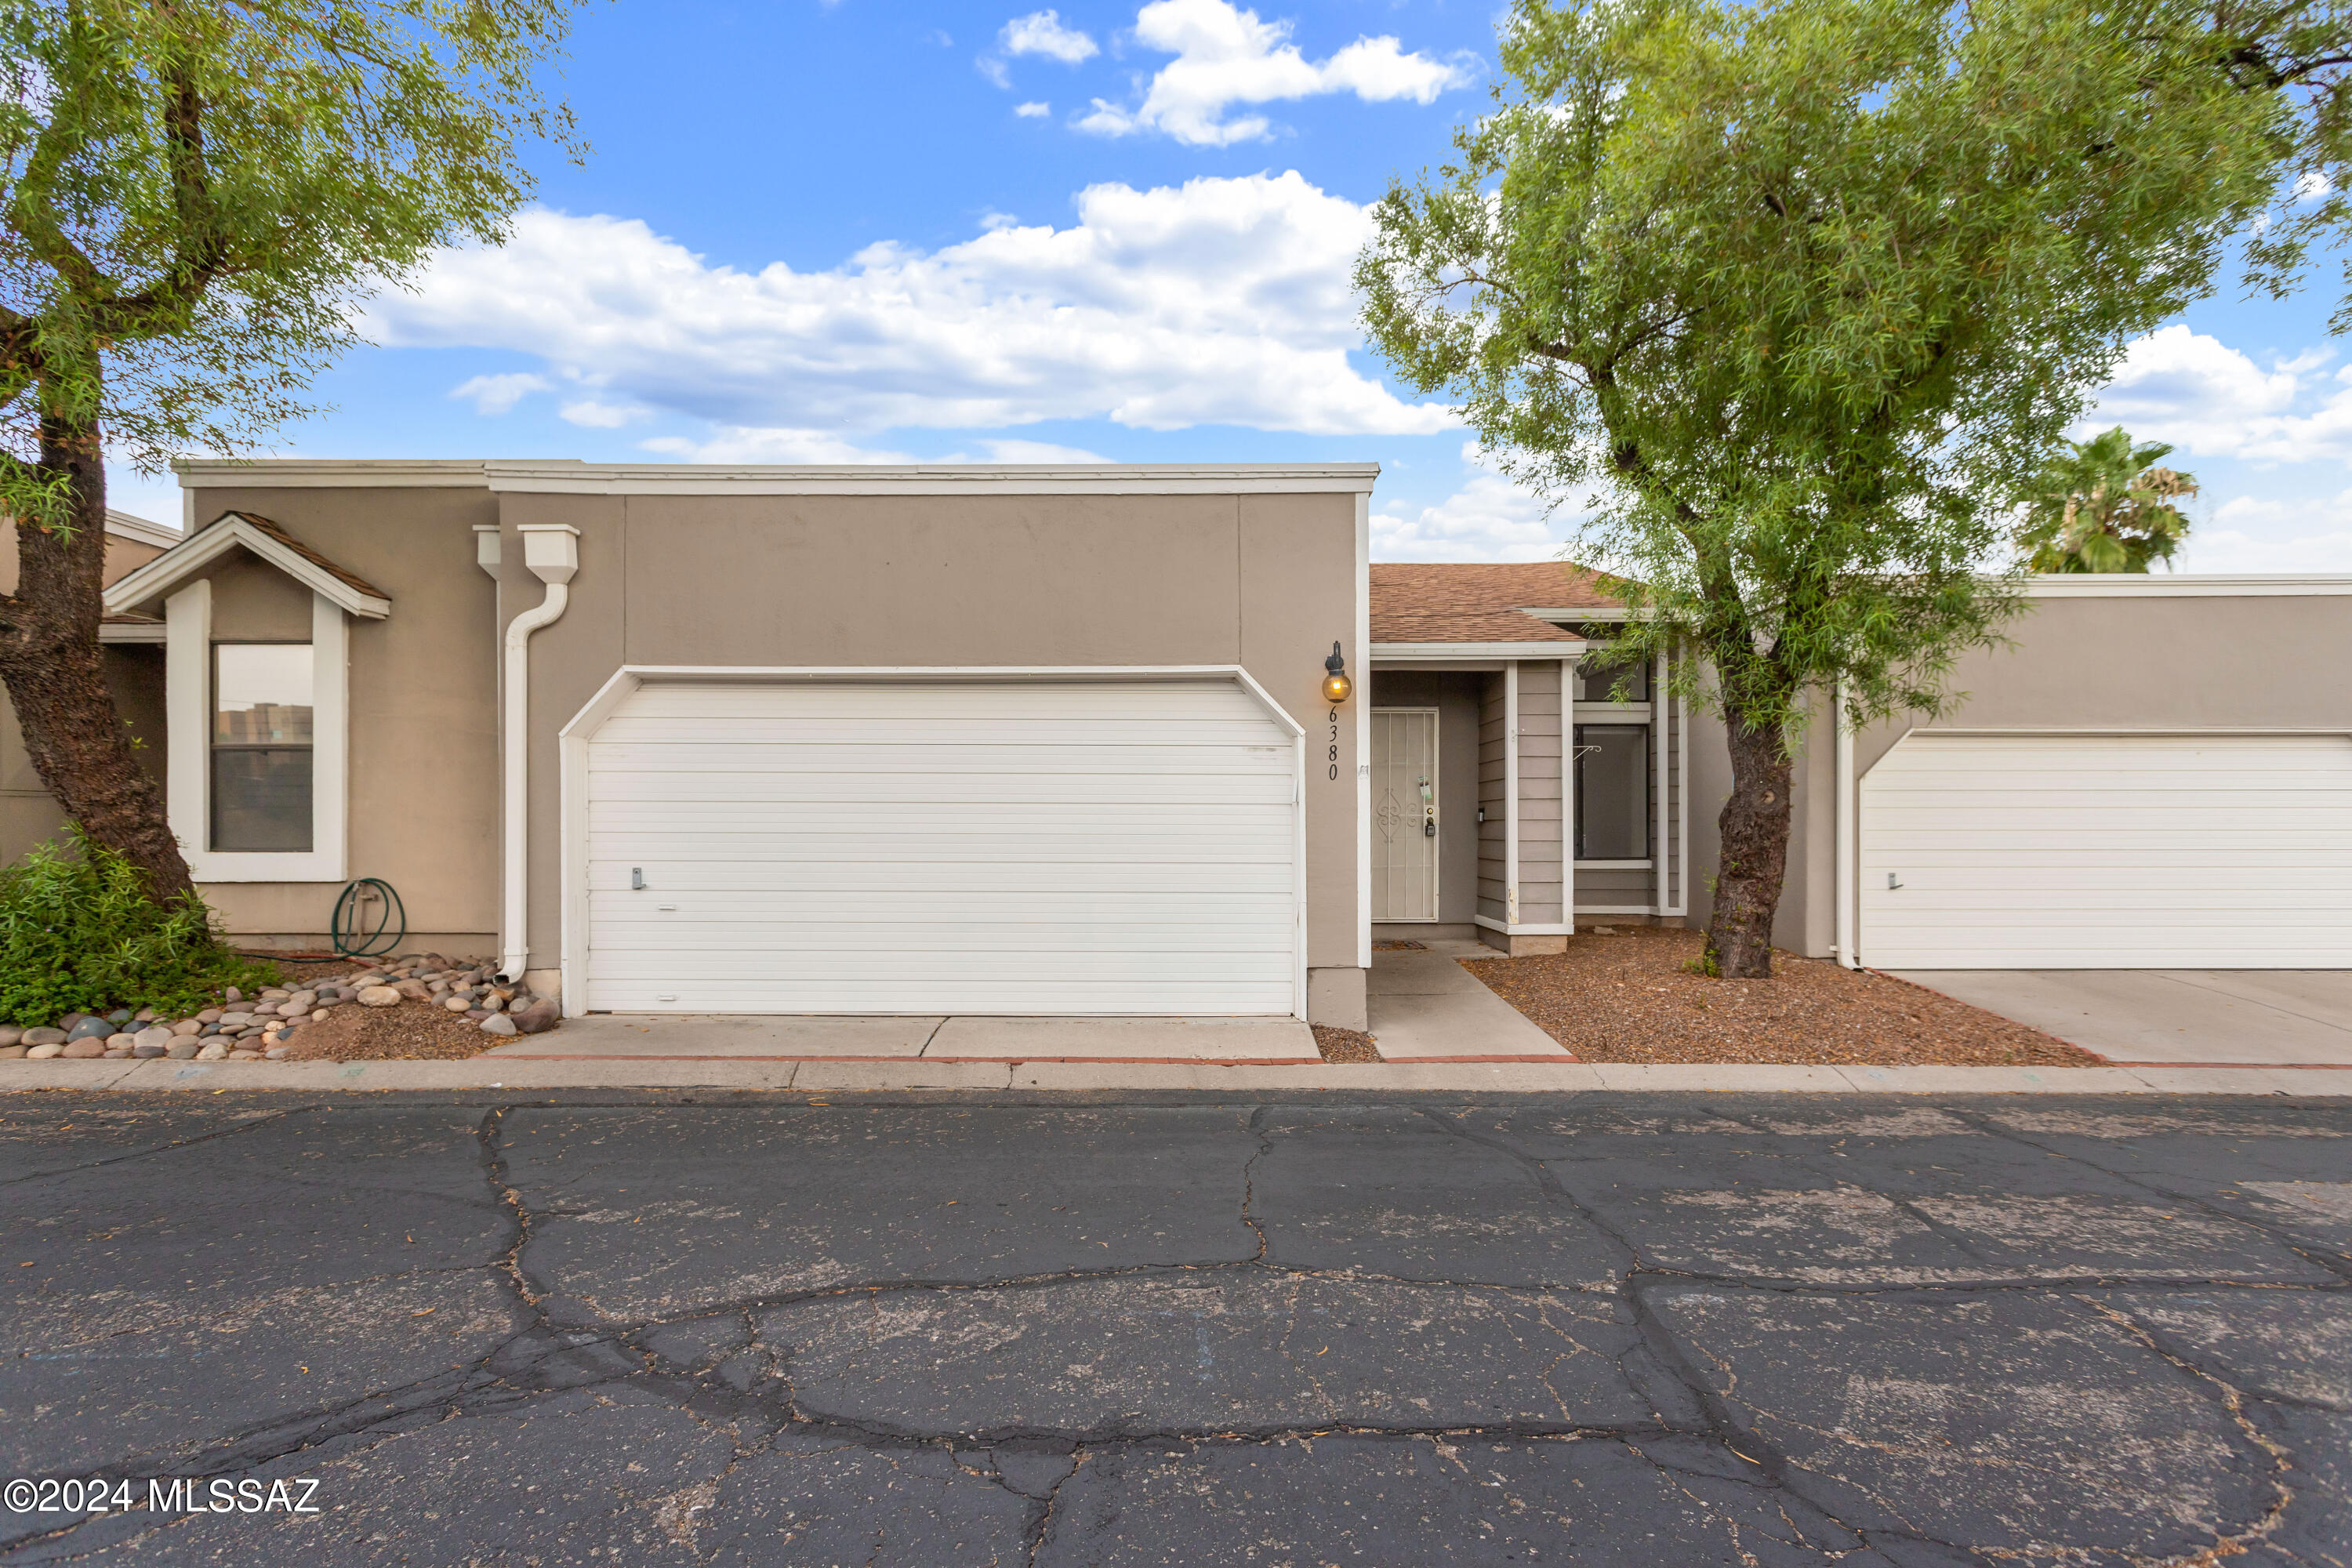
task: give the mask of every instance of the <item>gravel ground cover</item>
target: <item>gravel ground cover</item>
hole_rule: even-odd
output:
[[[347,961],[281,963],[287,984],[265,987],[251,997],[234,985],[224,990],[211,1006],[185,1018],[159,1016],[152,1009],[100,1015],[68,1014],[47,1025],[0,1026],[0,1065],[10,1059],[167,1058],[205,1061],[311,1059],[363,1060],[462,1058],[477,1054],[502,1039],[551,1028],[562,1018],[559,1005],[521,986],[496,984],[493,960],[456,960],[432,953],[407,955],[378,964],[354,965]]]
[[[1580,929],[1563,955],[1462,961],[1472,973],[1586,1062],[2092,1067],[2104,1058],[2048,1035],[1903,981],[1776,951],[1774,977],[1763,983],[1710,978],[1686,968],[1701,956],[1703,933],[1680,928],[1619,927],[1608,933]]]
[[[1377,1062],[1383,1059],[1377,1049],[1374,1037],[1369,1034],[1324,1025],[1310,1026],[1322,1059],[1328,1062],[1359,1063]]]

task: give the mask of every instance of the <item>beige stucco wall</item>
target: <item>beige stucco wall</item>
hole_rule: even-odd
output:
[[[406,908],[412,946],[485,953],[494,951],[498,917],[498,777],[494,661],[495,584],[474,563],[473,525],[497,523],[497,501],[485,488],[260,488],[198,489],[194,510],[203,527],[232,509],[266,518],[386,594],[394,606],[387,619],[350,618],[349,876],[382,878],[394,885]],[[214,637],[222,639],[310,637],[310,593],[241,551],[214,572]],[[340,883],[212,883],[202,889],[235,934],[315,942],[326,933]]]
[[[513,493],[504,496],[500,620],[539,603],[543,590],[521,562],[520,525],[562,522],[579,530],[580,565],[564,617],[535,635],[531,661],[530,966],[552,969],[561,962],[560,731],[624,665],[731,667],[1241,665],[1308,733],[1311,753],[1323,757],[1329,726],[1318,695],[1324,658],[1335,639],[1360,672],[1364,652],[1354,646],[1356,510],[1354,495],[581,496]],[[1358,947],[1355,722],[1344,718],[1336,779],[1328,766],[1309,769],[1306,795],[1308,964],[1336,1021],[1362,997]]]
[[[1936,728],[2131,730],[2274,727],[2352,730],[2352,595],[2188,595],[2168,592],[2158,576],[2142,590],[2094,598],[2034,597],[2005,629],[2011,647],[1971,651],[1957,662],[1949,685],[1962,698],[1931,725]],[[1835,746],[1825,703],[1804,734],[1794,785],[1790,870],[1775,928],[1777,944],[1814,956],[1829,956],[1835,942]],[[1720,859],[1716,821],[1729,787],[1720,718],[1694,711],[1692,767],[1694,881],[1689,923],[1704,926],[1711,901],[1708,883]],[[1854,770],[1859,779],[1909,731],[1932,722],[1915,714],[1869,726],[1854,737]]]

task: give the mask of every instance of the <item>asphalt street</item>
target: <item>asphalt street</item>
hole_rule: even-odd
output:
[[[57,1480],[56,1509],[0,1511],[0,1561],[114,1563],[886,1564],[1754,1564],[2352,1565],[2352,1104],[2327,1100],[1614,1095],[1371,1103],[543,1103],[39,1094],[0,1100],[0,1281],[7,1294],[0,1409],[6,1476]],[[156,1506],[68,1513],[66,1478],[168,1481],[195,1482]],[[289,1482],[264,1512],[186,1507],[212,1481]]]

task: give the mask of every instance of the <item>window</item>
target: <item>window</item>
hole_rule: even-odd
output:
[[[1596,646],[1576,665],[1574,700],[1578,701],[1620,701],[1645,703],[1651,700],[1651,668],[1645,661],[1630,666],[1602,663],[1608,656],[1605,647]]]
[[[1651,856],[1650,806],[1651,779],[1650,728],[1646,725],[1579,724],[1575,728],[1575,858],[1580,861],[1637,860]]]
[[[214,647],[210,847],[215,851],[308,853],[313,847],[313,657],[310,644],[224,643]]]

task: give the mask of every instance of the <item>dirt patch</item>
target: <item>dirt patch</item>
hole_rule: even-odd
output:
[[[362,1061],[468,1058],[507,1040],[483,1032],[475,1022],[436,1005],[405,1000],[394,1006],[378,1008],[349,1004],[332,1009],[326,1019],[297,1027],[287,1044],[287,1060]]]
[[[1467,970],[1586,1062],[2092,1067],[2105,1058],[2036,1030],[1904,982],[1775,951],[1773,978],[1759,982],[1707,978],[1683,967],[1701,955],[1703,934],[1685,928],[1634,928],[1604,936],[1580,931],[1562,955],[1462,961]]]
[[[1325,1061],[1349,1063],[1367,1063],[1383,1060],[1376,1047],[1374,1037],[1370,1034],[1323,1025],[1312,1025],[1311,1028],[1320,1055]]]

